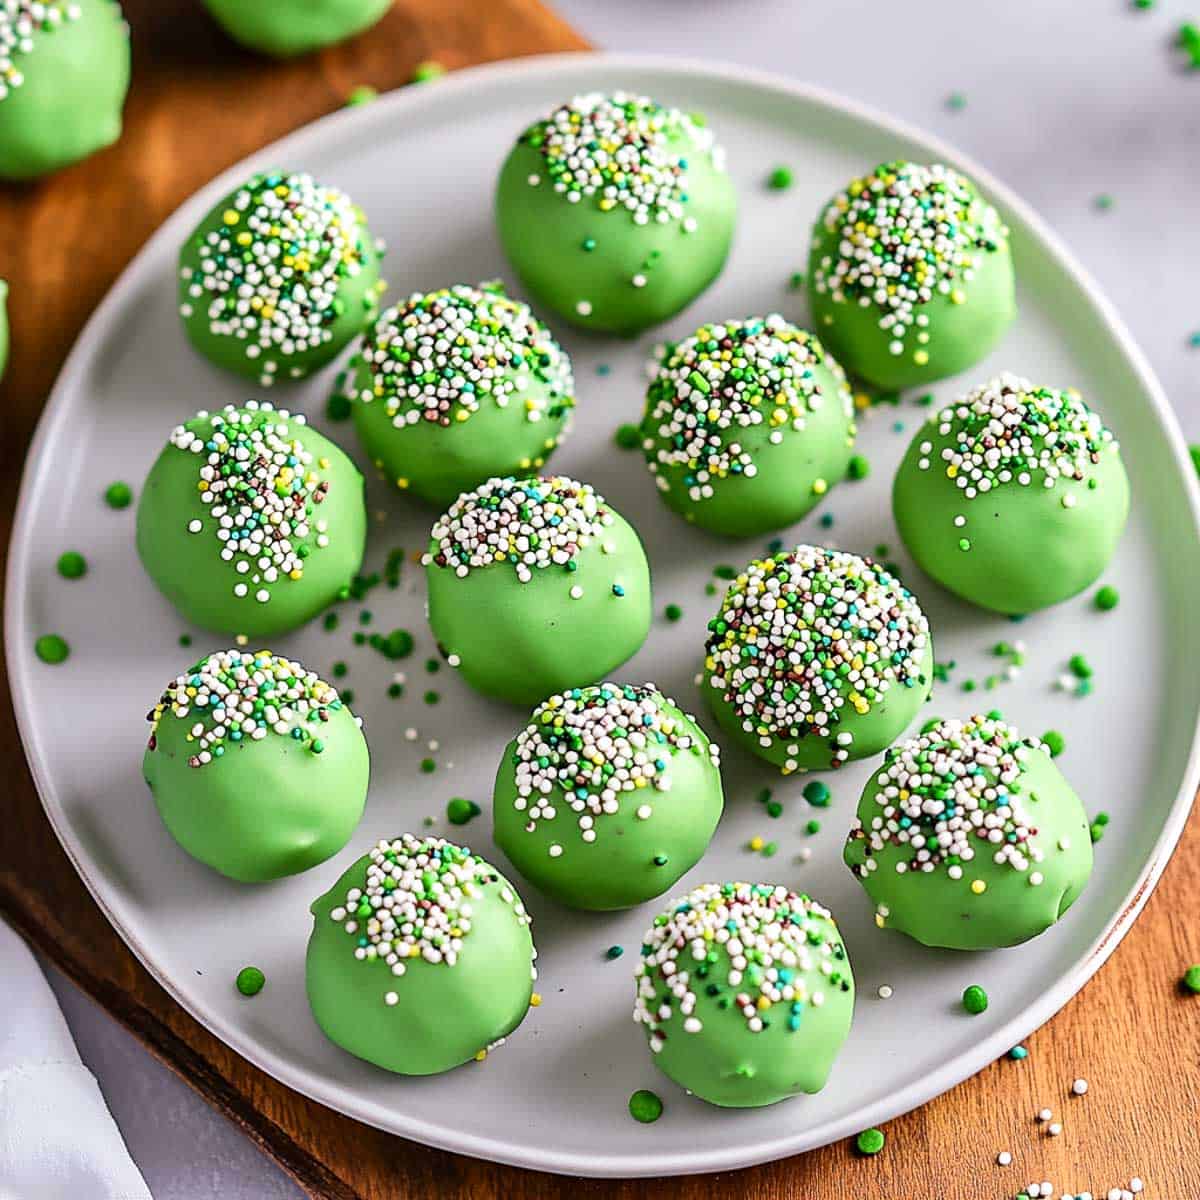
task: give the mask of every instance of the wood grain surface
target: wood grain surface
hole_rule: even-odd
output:
[[[1025,1062],[1000,1061],[928,1106],[890,1124],[884,1153],[860,1158],[845,1144],[738,1174],[647,1182],[570,1180],[486,1164],[414,1145],[350,1121],[282,1087],[226,1048],[180,1010],[137,963],[91,901],[49,828],[28,776],[5,689],[0,712],[0,770],[7,781],[0,835],[0,913],[182,1077],[239,1125],[313,1197],[470,1200],[564,1200],[568,1197],[757,1200],[988,1200],[1012,1197],[1029,1181],[1052,1180],[1055,1199],[1087,1189],[1098,1197],[1140,1175],[1152,1200],[1196,1200],[1200,1195],[1200,997],[1184,995],[1178,981],[1186,964],[1200,960],[1200,816],[1196,818],[1137,926],[1090,985],[1031,1041]],[[7,547],[23,457],[46,395],[73,340],[110,283],[162,220],[202,183],[247,153],[343,103],[353,88],[366,83],[382,90],[405,83],[418,60],[437,59],[450,68],[529,53],[586,48],[581,38],[534,0],[400,0],[380,26],[340,47],[283,65],[239,51],[209,22],[197,0],[124,0],[133,33],[136,70],[120,145],[37,186],[0,188],[0,275],[9,280],[13,351],[0,394],[0,540]],[[1056,1139],[1039,1134],[1033,1115],[1044,1105],[1064,1114],[1065,1133]],[[1086,1098],[1066,1095],[1078,1075],[1091,1082]],[[1002,1169],[994,1160],[1002,1149],[1012,1152],[1014,1165]],[[647,1152],[653,1154],[654,1128],[646,1128]]]

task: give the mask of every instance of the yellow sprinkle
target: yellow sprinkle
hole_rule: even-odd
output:
[[[765,843],[760,836],[754,836],[748,844],[748,848],[753,851],[760,851]]]
[[[760,995],[756,1003],[757,1008],[760,1010],[764,1010],[769,1008],[771,1003],[767,996],[763,995]]]
[[[239,213],[235,210],[231,209],[226,209],[223,214],[223,220],[226,225],[231,226],[236,225],[240,219]]]
[[[878,928],[885,928],[885,919],[878,911],[875,915],[875,923]]]
[[[407,489],[411,483],[407,477],[398,477],[396,480],[396,486],[401,489]]]
[[[923,349],[916,350],[913,356],[914,362],[918,365],[924,365],[928,363],[929,359],[929,355],[927,351]]]
[[[822,478],[817,478],[812,485],[812,492],[817,495],[821,495],[825,494],[828,488],[828,482]]]
[[[475,1054],[474,1061],[478,1062],[482,1062],[487,1058],[488,1054],[487,1049],[482,1049]]]
[[[536,992],[532,992],[530,999],[530,1006],[535,1008],[540,1006],[542,1002],[542,996]]]
[[[986,891],[987,885],[985,881],[981,879],[976,879],[971,884],[971,890],[974,894],[978,895],[982,894]]]

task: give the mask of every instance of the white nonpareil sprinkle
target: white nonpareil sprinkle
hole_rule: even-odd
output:
[[[1088,1083],[1086,1079],[1078,1078],[1072,1084],[1072,1091],[1074,1095],[1079,1096],[1086,1094],[1088,1090]]]
[[[1012,1160],[1012,1156],[1010,1152],[1006,1151],[1001,1151],[997,1157],[997,1163],[1002,1166],[1007,1166],[1011,1164]]]

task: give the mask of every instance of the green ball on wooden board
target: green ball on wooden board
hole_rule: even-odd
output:
[[[843,858],[876,906],[876,925],[901,931],[927,946],[976,951],[1016,945],[1035,937],[1058,921],[1080,895],[1090,876],[1094,856],[1085,809],[1041,742],[1021,737],[1016,729],[991,715],[942,720],[926,732],[891,749],[864,789]]]
[[[376,318],[382,285],[379,276],[381,250],[368,228],[364,212],[344,193],[301,172],[265,171],[256,173],[217,202],[184,242],[179,255],[178,304],[185,332],[193,348],[215,365],[268,387],[301,380],[330,362]]]
[[[555,476],[493,479],[457,499],[433,527],[429,549],[423,558],[427,576],[429,621],[441,652],[469,685],[484,694],[527,707],[557,692],[597,682],[638,651],[649,632],[652,614],[649,566],[637,532],[589,485]]]
[[[176,428],[149,473],[138,504],[136,537],[139,556],[151,579],[189,622],[226,635],[273,637],[301,626],[342,596],[362,564],[367,524],[362,475],[343,451],[296,415],[251,401],[246,406],[198,416]]]
[[[358,722],[332,687],[299,663],[264,651],[231,650],[210,654],[171,682],[150,712],[151,734],[143,760],[143,773],[165,826],[184,851],[227,877],[242,882],[263,882],[303,872],[343,849],[363,814],[369,775],[368,748]]]
[[[828,202],[815,222],[809,258],[809,291],[815,330],[846,370],[878,387],[893,390],[922,386],[973,367],[993,349],[1016,316],[1014,277],[1007,230],[997,211],[980,196],[971,180],[947,166],[895,161],[882,164],[866,176],[852,180]]]
[[[390,482],[432,504],[445,508],[460,494],[493,477],[539,472],[567,430],[575,400],[571,360],[525,303],[509,298],[498,283],[477,286],[457,285],[412,297],[386,310],[366,334],[358,360],[353,419],[366,453]]]
[[[1092,586],[1108,566],[1129,514],[1130,489],[1116,439],[1076,392],[1036,386],[1013,374],[1004,374],[978,387],[929,418],[914,437],[897,472],[893,488],[893,509],[900,535],[920,568],[949,590],[972,604],[1008,615],[1021,615],[1061,602]]]
[[[853,399],[844,373],[815,337],[774,315],[705,325],[683,341],[664,347],[648,391],[642,424],[643,450],[663,501],[688,521],[714,533],[737,537],[753,536],[782,528],[804,517],[847,472],[856,433]]]
[[[521,134],[502,167],[496,191],[496,215],[501,245],[524,286],[539,305],[579,327],[629,337],[669,319],[699,296],[721,272],[732,242],[737,204],[734,186],[724,167],[724,154],[701,119],[627,92],[583,94],[564,104]]]
[[[434,837],[403,836],[380,841],[310,907],[315,921],[306,956],[306,989],[313,1016],[327,1037],[347,1052],[387,1070],[405,1075],[432,1075],[483,1057],[519,1025],[531,1005],[535,954],[528,915],[516,891],[494,867],[470,851]],[[422,916],[418,926],[406,914],[419,906]]]
[[[493,811],[495,842],[526,880],[561,903],[580,909],[609,910],[631,907],[664,893],[698,862],[708,846],[724,808],[718,748],[689,716],[653,686],[606,683],[553,695],[535,709],[528,724],[507,746],[495,780]]]
[[[376,24],[391,6],[392,0],[203,0],[213,17],[235,41],[250,49],[273,57],[286,58],[302,55],[345,40]]]
[[[727,1107],[759,1107],[823,1088],[850,1028],[854,1002],[854,981],[846,950],[831,914],[807,895],[793,893],[782,885],[741,883],[705,884],[672,901],[646,932],[635,972],[635,1020],[643,1026],[655,1065],[680,1086],[711,1104]],[[754,945],[762,956],[748,965],[738,948]],[[694,957],[697,944],[709,947],[702,960]]]
[[[11,0],[0,12],[0,179],[27,180],[48,174],[81,160],[117,141],[122,132],[122,114],[130,78],[130,32],[116,0]]]
[[[823,770],[881,752],[906,730],[929,695],[933,678],[933,648],[928,622],[913,595],[881,565],[849,553],[805,545],[753,562],[732,580],[717,616],[708,624],[703,691],[719,724],[739,745],[789,774],[801,770]]]

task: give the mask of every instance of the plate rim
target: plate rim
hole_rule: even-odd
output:
[[[1200,488],[1181,429],[1151,365],[1109,299],[1061,239],[1022,197],[973,159],[925,129],[838,93],[779,73],[696,58],[641,53],[567,52],[511,59],[457,70],[430,87],[395,89],[367,106],[337,110],[297,129],[224,170],[178,205],[127,263],[83,327],[49,392],[24,461],[5,578],[5,656],[20,741],[44,811],[69,860],[110,924],[149,973],[197,1023],[271,1078],[332,1110],[411,1141],[490,1161],[556,1173],[623,1178],[704,1173],[752,1166],[822,1146],[911,1111],[978,1072],[1057,1013],[1092,977],[1128,932],[1155,887],[1182,834],[1200,782],[1200,726],[1194,733],[1179,789],[1145,865],[1101,933],[1061,978],[997,1031],[932,1074],[852,1115],[753,1144],[753,1149],[681,1152],[666,1156],[561,1152],[542,1146],[531,1152],[499,1139],[430,1124],[418,1117],[400,1116],[383,1103],[343,1103],[324,1094],[323,1077],[269,1053],[185,996],[157,966],[135,932],[117,918],[84,868],[73,833],[53,787],[24,686],[32,657],[21,637],[28,622],[23,583],[28,574],[34,494],[48,468],[47,445],[86,361],[109,327],[109,317],[146,272],[147,263],[162,242],[179,240],[176,230],[264,160],[291,155],[293,143],[331,140],[344,127],[413,119],[446,96],[505,85],[510,78],[538,72],[548,81],[575,71],[652,72],[769,92],[785,99],[813,104],[920,146],[936,159],[962,168],[998,205],[1017,216],[1085,296],[1146,394],[1184,483],[1192,529],[1200,541]]]

